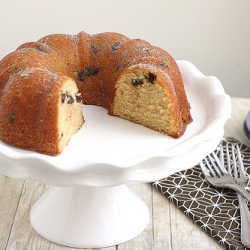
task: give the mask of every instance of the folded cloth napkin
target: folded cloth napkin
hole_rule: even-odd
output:
[[[180,209],[207,233],[227,249],[236,250],[250,249],[250,248],[246,248],[241,244],[240,235],[240,213],[237,196],[234,191],[224,188],[214,188],[207,182],[198,164],[192,168],[187,170],[178,172],[161,180],[154,182],[153,184],[157,189]],[[222,146],[226,146],[226,144],[238,144],[240,148],[242,155],[244,166],[250,178],[250,148],[233,138],[229,137],[227,138],[223,138],[221,142]],[[250,191],[249,185],[246,189]],[[248,204],[249,210],[250,208],[250,204]]]

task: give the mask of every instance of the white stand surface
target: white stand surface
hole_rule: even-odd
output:
[[[230,116],[231,110],[230,98],[225,93],[220,81],[216,77],[205,76],[193,65],[186,61],[177,61],[183,78],[184,84],[192,110],[193,123],[189,125],[184,135],[178,139],[174,139],[138,125],[116,117],[108,116],[106,110],[100,107],[90,106],[84,106],[84,115],[86,122],[80,131],[74,135],[67,147],[61,155],[53,157],[15,148],[0,141],[0,172],[11,177],[39,181],[53,186],[33,207],[30,216],[31,224],[37,233],[49,240],[66,246],[84,248],[95,248],[112,246],[130,240],[142,232],[148,224],[149,218],[148,210],[143,201],[125,185],[129,182],[151,182],[165,177],[174,173],[191,167],[198,163],[218,145],[223,135],[225,123]]]
[[[68,187],[52,188],[36,203],[31,212],[30,218],[33,228],[42,236],[47,239],[60,244],[73,247],[86,248],[91,248],[111,246],[130,240],[143,231],[147,225],[149,220],[149,214],[148,209],[143,201],[136,196],[126,185],[120,185],[115,187],[98,188],[78,187]]]

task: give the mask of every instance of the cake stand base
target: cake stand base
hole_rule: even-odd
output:
[[[149,212],[147,207],[143,201],[125,185],[101,188],[83,186],[71,187],[51,187],[36,203],[31,210],[30,219],[32,225],[35,231],[43,237],[55,243],[71,247],[82,248],[95,248],[113,246],[127,241],[135,237],[145,229],[149,221]]]

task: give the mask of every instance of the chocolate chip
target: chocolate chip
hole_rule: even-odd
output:
[[[84,81],[85,80],[85,76],[88,77],[92,76],[96,76],[99,72],[99,68],[97,67],[86,67],[85,69],[79,72],[78,73],[78,78],[80,81]]]
[[[144,83],[142,79],[132,79],[131,83],[132,83],[133,86],[138,86],[143,84]]]
[[[88,67],[85,69],[85,75],[88,77],[92,75],[92,68]]]
[[[13,71],[16,73],[22,70],[24,68],[22,67],[15,66]]]
[[[82,100],[81,93],[78,93],[74,96],[76,96],[76,102],[81,102]]]
[[[61,103],[64,103],[66,98],[66,94],[65,93],[61,93]]]
[[[82,71],[78,72],[78,78],[80,81],[84,81],[84,77],[85,73],[83,69]]]
[[[96,54],[100,51],[96,45],[92,45],[94,46],[91,46],[92,51]]]
[[[114,52],[118,50],[121,45],[121,43],[119,42],[117,42],[113,44],[112,47],[112,51]]]
[[[99,68],[94,68],[93,71],[92,71],[94,76],[96,76],[99,72]]]
[[[12,111],[9,119],[9,123],[13,125],[15,122],[15,113],[13,112]]]
[[[43,44],[42,44],[38,46],[37,49],[42,52],[46,54],[46,52],[47,54],[49,50],[47,45]]]
[[[164,61],[163,60],[160,62],[160,66],[165,67],[163,68],[168,68],[168,64]]]
[[[68,100],[67,104],[73,104],[74,103],[74,99],[71,95],[67,95]]]
[[[156,79],[156,75],[150,72],[146,78],[150,83],[154,84],[154,82]]]

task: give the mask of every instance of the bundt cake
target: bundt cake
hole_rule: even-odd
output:
[[[100,105],[108,109],[108,114],[123,118],[176,138],[180,137],[184,132],[187,126],[192,120],[190,109],[179,70],[175,61],[167,52],[140,39],[130,39],[123,35],[116,33],[105,33],[90,35],[84,32],[75,35],[55,34],[44,37],[36,42],[28,42],[19,47],[0,61],[0,140],[12,145],[50,155],[56,155],[62,152],[70,139],[83,124],[82,104]]]

